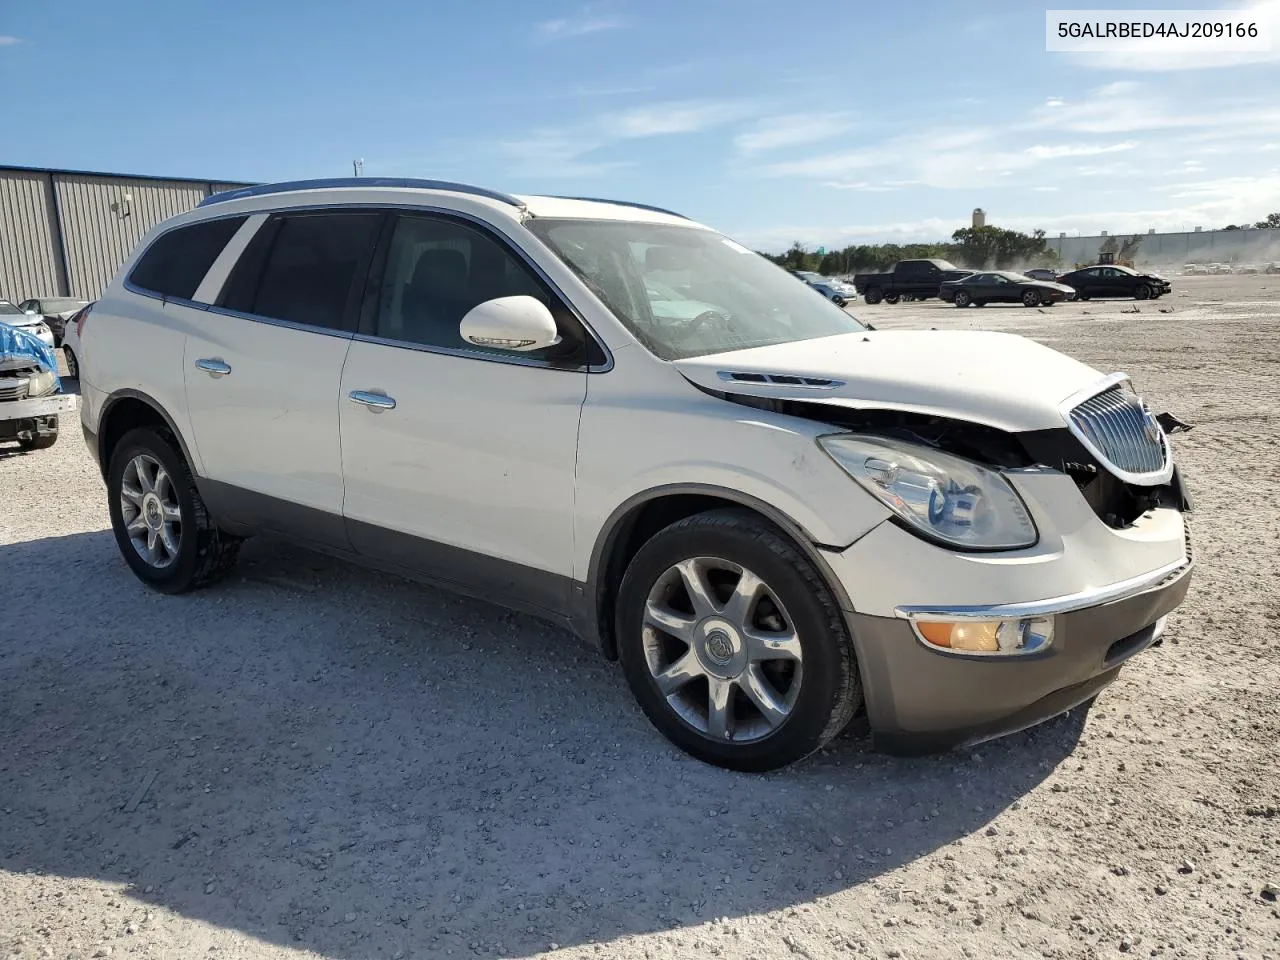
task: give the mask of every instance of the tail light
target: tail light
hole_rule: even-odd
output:
[[[76,333],[78,338],[82,336],[84,324],[94,304],[90,303],[83,308],[74,316],[70,322],[74,323],[76,328]]]

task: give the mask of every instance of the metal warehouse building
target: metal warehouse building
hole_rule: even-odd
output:
[[[210,194],[241,187],[244,183],[108,174],[0,165],[0,297],[15,302],[34,297],[69,296],[95,300],[143,235],[160,221],[192,209]]]

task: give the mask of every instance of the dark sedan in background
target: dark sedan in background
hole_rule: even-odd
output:
[[[959,280],[948,281],[941,284],[939,291],[939,298],[958,307],[979,306],[996,302],[1020,303],[1027,307],[1053,304],[1070,298],[1074,292],[1072,288],[1061,283],[1037,280],[1020,273],[1000,271],[974,274]]]
[[[1115,265],[1099,265],[1081,269],[1065,274],[1059,278],[1060,282],[1068,285],[1076,291],[1078,299],[1085,300],[1093,298],[1131,298],[1141,300],[1153,299],[1171,291],[1170,281],[1157,274],[1140,272],[1125,266]]]
[[[88,301],[72,298],[50,297],[28,299],[18,306],[25,313],[34,313],[48,326],[54,335],[55,345],[61,345],[65,323],[86,305]]]

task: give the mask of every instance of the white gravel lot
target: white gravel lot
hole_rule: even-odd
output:
[[[1093,706],[1020,735],[940,757],[904,760],[872,754],[853,736],[795,768],[765,777],[727,773],[687,759],[656,734],[633,704],[618,670],[558,630],[521,616],[269,542],[251,541],[229,582],[184,598],[150,594],[125,568],[109,532],[103,487],[73,422],[53,449],[26,455],[0,445],[0,957],[366,958],[476,956],[811,958],[847,957],[1280,957],[1280,641],[1280,430],[1280,277],[1177,278],[1173,296],[1138,306],[1124,302],[960,310],[938,303],[856,308],[877,326],[989,327],[1025,333],[1106,370],[1127,370],[1153,404],[1197,425],[1175,443],[1197,501],[1193,524],[1200,570],[1163,646],[1138,656]]]

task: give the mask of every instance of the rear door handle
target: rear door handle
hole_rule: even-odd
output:
[[[355,390],[349,393],[349,399],[354,402],[368,407],[374,412],[396,408],[396,402],[393,398],[381,393]]]
[[[202,358],[195,361],[195,366],[216,378],[230,374],[232,370],[231,366],[219,359],[213,358]]]

